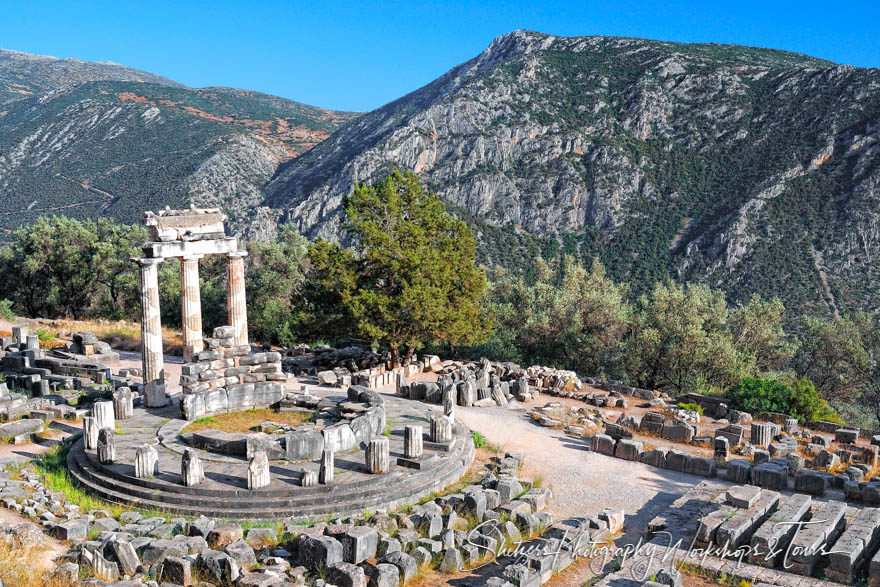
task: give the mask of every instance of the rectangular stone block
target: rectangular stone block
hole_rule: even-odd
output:
[[[812,497],[801,494],[795,494],[781,502],[779,507],[757,530],[750,541],[751,549],[749,556],[749,562],[763,566],[773,567],[780,558],[798,529],[798,525],[793,522],[801,522],[809,517],[812,504]]]
[[[752,483],[763,488],[775,490],[781,490],[787,488],[788,476],[788,469],[777,464],[768,462],[758,465],[752,469]]]
[[[843,530],[845,525],[844,515],[846,511],[846,504],[841,502],[829,501],[813,514],[812,519],[818,523],[805,525],[792,540],[792,553],[790,557],[792,572],[805,575],[811,575],[815,567],[823,556],[823,546],[833,545]]]
[[[610,436],[603,434],[596,434],[591,438],[590,443],[591,451],[610,456],[614,456],[615,446],[615,441]]]
[[[645,464],[660,468],[665,468],[665,462],[667,453],[667,449],[655,449],[653,450],[645,451],[640,454],[639,461]]]
[[[869,556],[877,547],[880,537],[880,509],[874,508],[864,508],[856,513],[828,554],[829,564],[825,574],[832,580],[848,584],[853,584],[856,576],[866,563]]]
[[[822,496],[829,486],[833,476],[826,472],[804,469],[796,472],[794,487],[796,491],[818,496]]]
[[[835,431],[835,440],[840,443],[849,444],[856,444],[859,434],[859,430],[850,428],[840,428]]]
[[[716,532],[716,544],[725,545],[730,549],[736,549],[742,544],[749,541],[755,530],[771,515],[775,512],[778,506],[780,497],[778,492],[765,490],[761,492],[760,496],[750,508],[737,510],[733,515],[719,526]]]
[[[643,443],[639,441],[635,441],[631,439],[623,438],[617,442],[615,450],[615,456],[620,459],[639,462],[640,453],[642,452]]]

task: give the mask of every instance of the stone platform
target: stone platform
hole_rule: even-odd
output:
[[[205,480],[197,486],[187,487],[181,483],[181,464],[182,440],[179,433],[186,423],[179,419],[180,409],[176,402],[162,409],[136,409],[132,419],[116,422],[122,429],[115,436],[116,458],[113,464],[100,464],[94,450],[86,450],[82,439],[75,442],[68,455],[68,466],[73,479],[86,490],[111,502],[187,515],[201,515],[232,519],[260,519],[291,518],[297,521],[310,521],[362,513],[364,509],[395,508],[410,504],[457,481],[468,469],[475,455],[470,431],[460,423],[455,424],[452,445],[431,450],[430,443],[425,443],[425,465],[418,470],[396,464],[398,457],[403,457],[404,427],[410,424],[420,424],[428,437],[430,415],[440,413],[422,403],[385,395],[385,407],[390,428],[390,454],[392,465],[389,474],[371,474],[366,471],[364,450],[335,455],[335,479],[332,484],[301,487],[304,471],[319,471],[319,462],[272,462],[270,485],[254,491],[247,488],[247,460],[197,449],[205,474]],[[150,478],[136,478],[134,468],[135,450],[146,443],[152,444],[159,453],[158,474]],[[343,396],[330,396],[335,400],[345,400]]]

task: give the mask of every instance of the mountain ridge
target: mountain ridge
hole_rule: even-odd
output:
[[[449,204],[472,218],[483,242],[484,262],[510,258],[510,250],[600,256],[614,277],[643,287],[667,276],[705,282],[725,290],[735,301],[754,293],[782,296],[795,312],[830,313],[839,297],[843,308],[880,308],[880,298],[860,283],[880,284],[869,255],[880,251],[872,227],[879,220],[871,204],[877,197],[877,129],[880,116],[880,70],[851,67],[787,51],[716,44],[683,44],[618,37],[562,37],[517,30],[494,40],[483,52],[421,88],[356,119],[298,159],[284,163],[266,186],[266,205],[284,211],[281,217],[312,237],[340,238],[341,203],[355,182],[374,181],[393,168],[414,169]],[[870,242],[854,264],[851,237]],[[861,213],[851,216],[836,204],[854,198]],[[795,286],[773,286],[770,276],[798,281]],[[867,174],[854,174],[849,163],[858,158]],[[816,224],[805,229],[796,226],[798,218]],[[831,190],[834,199],[820,197],[822,190]]]

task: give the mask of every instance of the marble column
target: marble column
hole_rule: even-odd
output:
[[[246,251],[238,251],[227,255],[228,263],[227,279],[228,295],[227,300],[228,322],[235,330],[234,338],[236,346],[248,345],[247,318],[245,284],[244,257],[248,255]]]
[[[165,393],[163,351],[160,310],[158,278],[158,266],[162,259],[150,258],[134,258],[140,269],[141,313],[142,352],[144,391],[144,403],[146,407],[161,407],[167,405],[167,397]]]
[[[202,316],[199,279],[199,270],[198,266],[201,255],[181,257],[181,306],[184,358],[184,362],[193,362],[195,356],[204,349],[202,334]]]

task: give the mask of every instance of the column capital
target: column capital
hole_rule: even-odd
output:
[[[187,254],[189,255],[184,255],[180,257],[181,261],[187,261],[191,262],[194,261],[196,262],[202,259],[206,255],[200,254]]]
[[[131,257],[130,260],[136,263],[141,266],[146,266],[157,265],[163,261],[163,258],[140,257]]]
[[[236,251],[228,253],[226,255],[228,259],[238,258],[242,258],[248,256],[248,252],[243,250],[239,250],[241,251]]]

